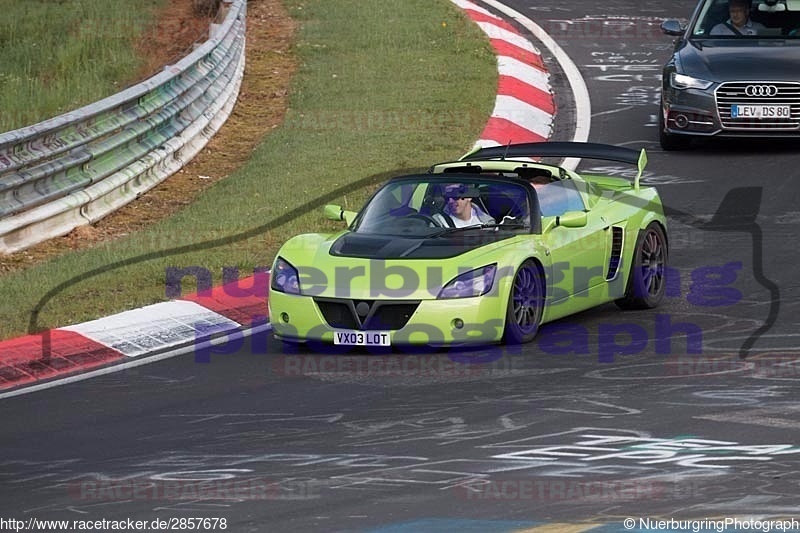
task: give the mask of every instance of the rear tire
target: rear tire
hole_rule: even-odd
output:
[[[649,309],[657,307],[665,295],[666,288],[666,273],[668,254],[666,237],[660,223],[652,222],[643,230],[638,235],[624,297],[615,301],[618,307],[626,310],[635,309]]]
[[[520,344],[527,343],[533,340],[538,332],[543,313],[545,294],[545,285],[542,273],[536,263],[529,258],[520,267],[515,274],[510,292],[508,301],[504,334],[504,343],[509,344]]]

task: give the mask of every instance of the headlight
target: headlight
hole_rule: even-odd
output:
[[[278,257],[275,263],[271,276],[271,288],[276,291],[291,294],[300,294],[298,271],[289,263],[282,258]]]
[[[447,299],[480,296],[490,291],[492,287],[496,271],[496,265],[489,265],[459,275],[449,282],[440,292],[437,297],[439,299]]]
[[[673,72],[670,79],[672,87],[678,89],[699,89],[703,90],[709,88],[713,83],[713,82]]]

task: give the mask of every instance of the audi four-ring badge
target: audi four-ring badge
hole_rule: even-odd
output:
[[[664,150],[688,149],[694,137],[800,137],[800,0],[743,0],[732,0],[734,10],[745,8],[749,16],[743,19],[733,17],[728,0],[700,0],[687,25],[677,20],[665,20],[660,27],[665,34],[677,37],[672,56],[663,68],[659,121],[660,143]]]

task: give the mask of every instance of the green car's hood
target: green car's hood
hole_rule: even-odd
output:
[[[455,234],[434,244],[423,240],[371,235],[363,236],[347,232],[335,235],[313,234],[300,235],[289,240],[277,254],[299,270],[301,294],[319,297],[365,299],[383,298],[400,299],[434,299],[441,289],[455,277],[467,271],[494,264],[501,269],[513,261],[514,252],[507,254],[508,249],[524,239],[530,239],[530,235],[488,231],[468,231]],[[529,243],[525,253],[532,252]],[[348,255],[341,255],[342,247]],[[340,253],[332,253],[337,247]]]
[[[514,237],[514,232],[475,229],[473,230],[463,230],[433,238],[424,239],[348,232],[336,239],[330,249],[331,255],[349,257],[386,260],[397,259],[442,259],[454,257],[489,244]]]

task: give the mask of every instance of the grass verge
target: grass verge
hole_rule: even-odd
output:
[[[372,175],[384,176],[460,156],[478,136],[493,106],[497,75],[494,56],[484,35],[447,0],[406,0],[392,3],[379,0],[285,0],[290,13],[301,24],[295,48],[301,67],[294,81],[285,122],[264,138],[246,165],[202,194],[198,200],[176,215],[127,238],[59,258],[0,279],[0,337],[6,338],[27,332],[32,312],[36,311],[36,328],[57,327],[164,300],[166,271],[170,268],[201,267],[211,272],[218,284],[224,267],[236,267],[244,277],[256,267],[270,265],[279,245],[294,233],[336,229],[340,226],[321,220],[321,209],[303,209],[311,202],[331,194],[331,200],[357,209],[374,187],[357,187],[352,184]],[[196,289],[185,282],[184,293]],[[343,186],[345,193],[332,193]]]
[[[0,133],[35,123],[101,99],[123,89],[121,80],[128,80],[140,69],[140,60],[133,46],[143,32],[152,27],[155,9],[162,6],[166,0],[75,0],[52,2],[33,0],[0,0],[3,16],[0,23]]]

